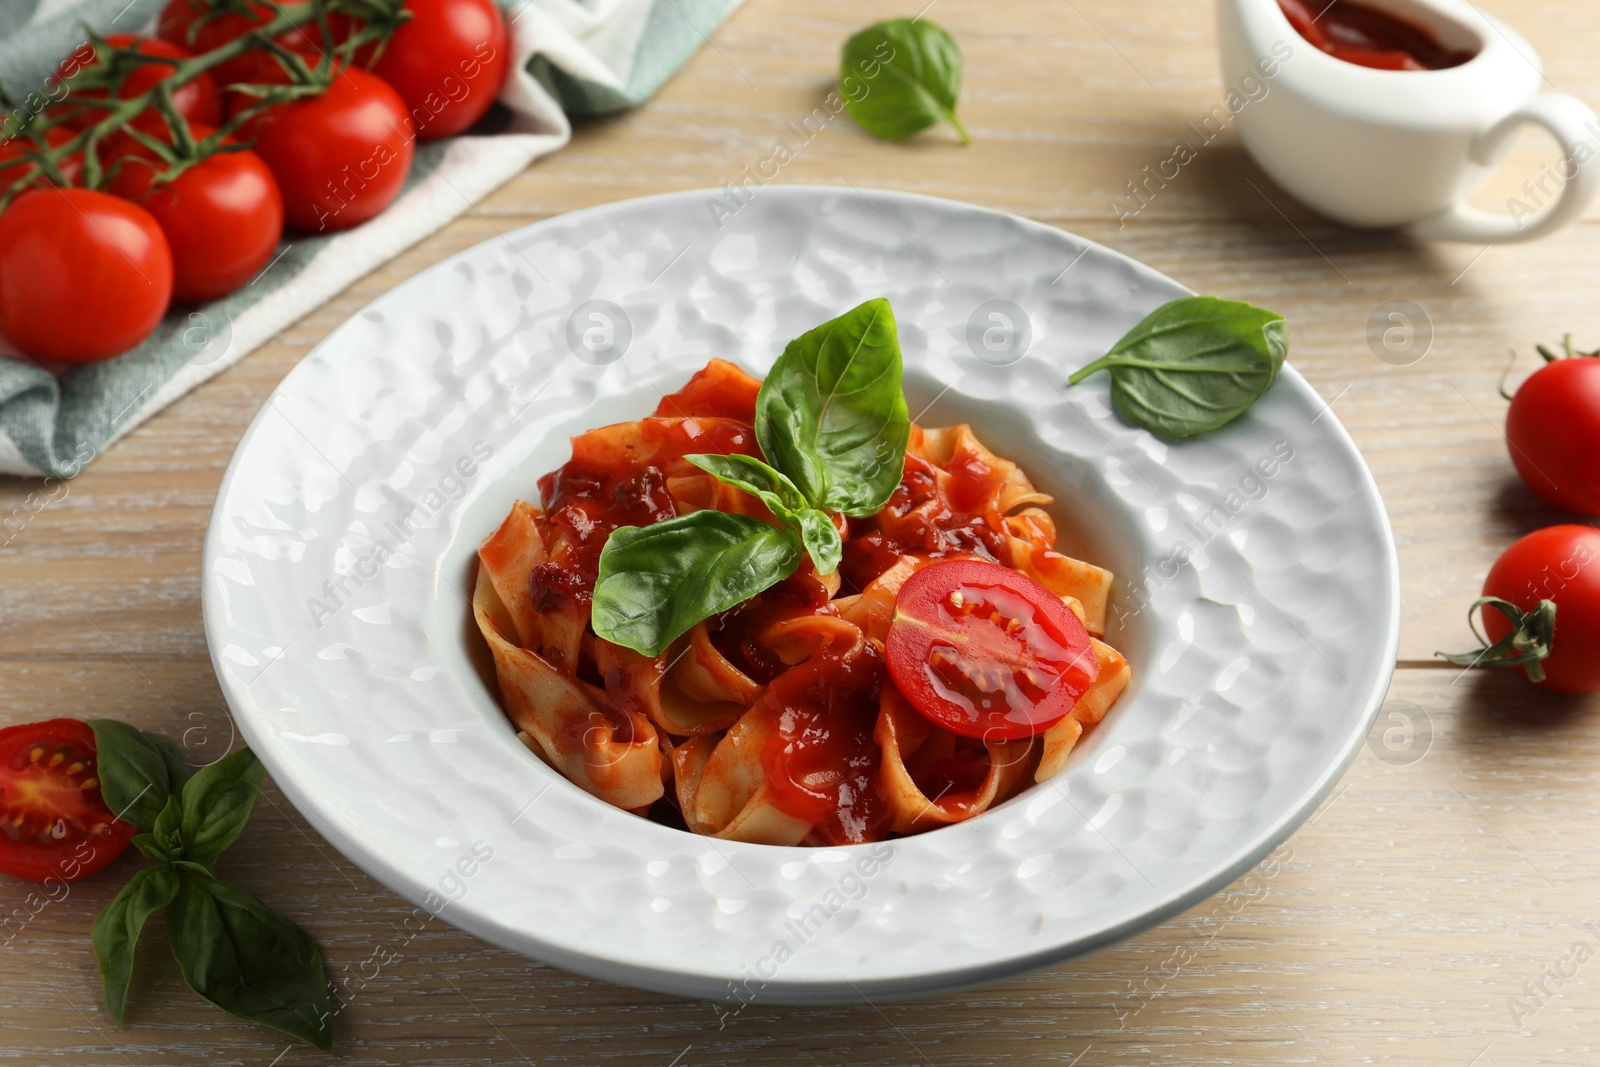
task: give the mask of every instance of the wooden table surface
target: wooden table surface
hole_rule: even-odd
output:
[[[749,1007],[722,1028],[712,1006],[607,985],[514,956],[436,921],[412,936],[398,924],[412,910],[324,843],[270,785],[227,870],[315,933],[333,975],[361,990],[337,1018],[337,1052],[331,1057],[216,1012],[184,988],[157,929],[147,933],[129,1026],[119,1031],[104,1012],[87,933],[121,878],[81,882],[0,946],[0,1064],[570,1064],[654,1067],[756,1063],[1173,1065],[1592,1065],[1600,1063],[1600,771],[1600,700],[1556,699],[1512,677],[1462,676],[1431,653],[1471,644],[1463,613],[1499,550],[1523,532],[1564,520],[1520,485],[1507,458],[1497,381],[1513,347],[1531,371],[1531,345],[1571,331],[1599,345],[1600,215],[1536,245],[1485,249],[1342,231],[1302,211],[1246,158],[1230,130],[1136,217],[1119,224],[1108,202],[1222,97],[1208,0],[939,0],[927,15],[953,31],[967,56],[961,111],[975,141],[963,148],[943,129],[891,146],[838,119],[784,167],[780,180],[906,190],[971,201],[1060,226],[1132,255],[1192,287],[1280,309],[1294,326],[1293,360],[1348,427],[1380,484],[1399,541],[1405,626],[1391,699],[1420,727],[1409,751],[1369,744],[1325,807],[1263,868],[1192,912],[1102,954],[985,990],[932,1001],[814,1009]],[[109,715],[182,737],[196,758],[229,745],[231,730],[202,636],[199,573],[203,532],[222,471],[244,428],[282,376],[340,321],[405,278],[476,242],[561,212],[655,192],[719,185],[767,156],[784,123],[810,113],[830,86],[841,41],[865,23],[915,10],[861,0],[748,0],[654,101],[630,114],[582,126],[569,149],[534,165],[461,218],[360,282],[108,450],[0,552],[0,722]],[[1482,0],[1542,52],[1550,86],[1600,102],[1600,10],[1589,0]],[[1365,339],[1370,315],[1394,298],[1425,308],[1435,335],[1425,359],[1402,368],[1377,360]],[[1494,187],[1512,191],[1555,154],[1533,139]],[[0,514],[8,514],[36,484],[1,480]],[[24,906],[28,886],[0,878],[0,912]]]

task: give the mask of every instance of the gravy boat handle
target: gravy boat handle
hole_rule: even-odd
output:
[[[1512,214],[1498,215],[1459,202],[1442,212],[1414,224],[1411,229],[1420,236],[1432,239],[1491,244],[1523,242],[1538,239],[1575,221],[1600,189],[1600,119],[1586,103],[1568,94],[1551,92],[1536,96],[1485,131],[1473,147],[1473,161],[1487,168],[1499,162],[1517,130],[1528,123],[1542,126],[1554,136],[1562,151],[1561,177],[1566,181],[1554,202],[1537,214],[1533,212],[1545,202],[1536,196],[1527,216],[1516,212],[1516,197],[1511,200]]]

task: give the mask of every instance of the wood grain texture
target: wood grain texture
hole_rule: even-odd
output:
[[[1137,257],[1196,289],[1251,300],[1286,313],[1294,330],[1293,362],[1329,400],[1374,470],[1400,542],[1404,606],[1401,667],[1390,697],[1432,736],[1406,766],[1380,759],[1382,730],[1322,811],[1268,865],[1177,920],[1093,958],[982,991],[930,1002],[823,1009],[750,1008],[722,1020],[712,1007],[608,986],[510,955],[435,921],[413,935],[401,925],[411,909],[335,852],[269,787],[249,835],[227,858],[229,873],[310,928],[347,995],[332,1058],[220,1015],[184,989],[159,937],[148,937],[128,1029],[116,1030],[102,1009],[86,933],[117,879],[94,879],[0,933],[0,1065],[572,1064],[599,1065],[1044,1063],[1176,1067],[1219,1064],[1594,1065],[1600,990],[1600,858],[1600,701],[1553,699],[1512,678],[1465,677],[1429,658],[1436,649],[1470,643],[1462,613],[1499,549],[1522,532],[1563,519],[1522,488],[1506,457],[1496,385],[1509,353],[1568,331],[1600,344],[1591,287],[1600,275],[1600,216],[1536,245],[1482,250],[1337,230],[1297,208],[1224,135],[1135,218],[1119,221],[1109,203],[1145,165],[1165,158],[1184,123],[1220,100],[1210,2],[1129,5],[1121,0],[942,0],[928,13],[960,39],[968,61],[962,111],[975,143],[962,149],[945,130],[893,147],[835,119],[782,170],[780,181],[900,189],[973,201],[1064,227]],[[867,21],[914,11],[856,0],[750,0],[652,103],[629,114],[581,126],[571,148],[532,167],[454,223],[350,288],[105,453],[0,550],[0,685],[6,723],[62,715],[119,717],[184,738],[197,760],[229,743],[230,727],[205,649],[198,602],[202,531],[227,457],[267,394],[309,348],[363,304],[445,256],[543,217],[627,197],[738,181],[829,89],[841,40]],[[1600,9],[1582,0],[1494,0],[1481,6],[1517,25],[1543,55],[1550,86],[1600,101],[1592,43],[1600,37]],[[1372,310],[1391,298],[1420,303],[1436,333],[1426,358],[1404,369],[1377,360],[1365,341]],[[1485,196],[1492,205],[1554,153],[1530,141]],[[0,479],[0,514],[10,514],[38,485]],[[29,909],[26,886],[0,880],[0,913]]]

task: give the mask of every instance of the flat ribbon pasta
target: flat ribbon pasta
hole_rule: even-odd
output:
[[[840,569],[819,577],[810,561],[773,588],[692,627],[660,656],[648,656],[597,637],[589,609],[600,553],[611,531],[709,509],[777,522],[758,499],[715,478],[683,458],[694,453],[761,455],[753,427],[761,382],[731,363],[714,359],[681,390],[665,396],[651,417],[594,429],[572,439],[572,460],[539,479],[542,508],[519,501],[480,549],[472,612],[492,655],[504,710],[528,749],[582,789],[633,814],[674,821],[698,834],[773,845],[829,845],[913,833],[978,816],[1061,770],[1083,735],[1100,723],[1132,678],[1126,658],[1104,642],[1112,573],[1059,551],[1051,497],[1039,490],[1016,463],[988,449],[967,425],[911,429],[903,478],[887,505],[872,517],[835,517],[845,549]],[[1035,737],[989,743],[957,735],[922,715],[896,690],[883,658],[900,591],[912,573],[937,561],[962,558],[998,563],[1031,577],[1064,601],[1091,633],[1100,675],[1068,715]]]
[[[497,594],[487,566],[481,566],[472,602],[476,621],[492,652],[503,705],[513,723],[533,739],[546,761],[573,782],[606,802],[628,809],[651,805],[663,795],[661,750],[654,727],[643,716],[605,713],[582,682],[567,678],[536,653],[514,644],[511,616]]]
[[[957,761],[958,746],[972,743],[935,725],[911,708],[895,688],[888,685],[881,695],[880,713],[875,735],[883,754],[883,781],[893,814],[892,831],[904,834],[971,818],[1009,798],[1028,783],[1038,755],[1036,738],[988,743],[982,758]],[[949,773],[944,765],[967,763],[966,775]],[[939,784],[931,797],[918,780],[931,778]]]

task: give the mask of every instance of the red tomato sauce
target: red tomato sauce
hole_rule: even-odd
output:
[[[901,482],[880,514],[862,520],[845,545],[841,573],[847,589],[861,590],[907,553],[933,559],[970,555],[996,563],[1005,560],[1007,542],[1003,520],[997,511],[973,512],[962,508],[977,508],[993,498],[994,472],[977,460],[953,465],[946,477],[946,493],[938,492],[938,469],[926,460],[908,454]]]
[[[1462,65],[1474,57],[1475,53],[1451,50],[1439,43],[1428,30],[1381,11],[1345,0],[1279,0],[1281,9],[1299,34],[1321,51],[1352,64],[1376,69],[1402,71],[1426,71],[1447,69]]]
[[[536,609],[542,613],[559,610],[572,603],[588,604],[597,575],[600,554],[610,533],[620,527],[645,525],[675,517],[677,512],[667,488],[668,475],[692,468],[682,457],[687,454],[708,453],[759,455],[752,426],[748,422],[727,418],[650,418],[638,423],[601,429],[574,438],[572,460],[538,480],[543,514],[540,520],[546,543],[554,546],[551,561],[534,569],[531,592]]]
[[[816,837],[828,846],[882,840],[888,832],[893,817],[878,785],[881,750],[873,736],[879,710],[878,695],[887,678],[882,653],[866,642],[846,651],[826,647],[773,681],[759,700],[779,711],[779,732],[762,753],[762,761],[779,807],[793,816],[813,823]]]

